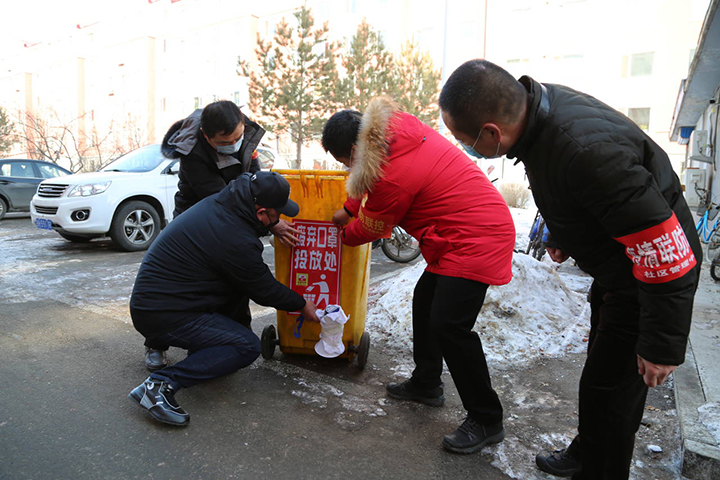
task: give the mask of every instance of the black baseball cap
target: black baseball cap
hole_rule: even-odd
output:
[[[289,198],[290,194],[290,186],[287,180],[281,175],[276,172],[260,171],[251,176],[250,188],[256,204],[266,208],[272,208],[289,217],[295,217],[299,212],[299,205]]]

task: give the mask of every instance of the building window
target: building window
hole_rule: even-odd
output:
[[[240,93],[239,91],[235,91],[233,94],[233,100],[236,105],[239,105],[240,103]]]
[[[648,76],[652,74],[653,60],[654,52],[649,52],[647,53],[633,54],[630,58],[630,76],[634,77],[641,76]]]
[[[647,132],[649,128],[650,108],[629,108],[628,111],[627,116],[634,122],[643,130]]]
[[[194,108],[196,109],[201,108],[201,98],[199,97],[194,97]]]

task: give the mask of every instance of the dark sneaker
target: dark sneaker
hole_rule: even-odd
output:
[[[146,347],[145,362],[146,367],[149,371],[153,372],[166,367],[167,365],[166,354],[166,350],[159,350],[153,349]]]
[[[504,429],[502,423],[491,425],[483,425],[477,422],[468,416],[459,428],[449,434],[444,436],[443,441],[444,448],[452,452],[466,454],[473,453],[481,449],[488,444],[498,443],[504,439],[505,435]]]
[[[579,459],[569,447],[565,449],[556,450],[548,454],[539,453],[536,457],[536,463],[539,469],[550,474],[561,477],[570,477],[581,470],[581,463]]]
[[[144,382],[130,392],[128,396],[142,407],[148,410],[151,415],[158,421],[169,424],[179,426],[184,426],[188,424],[190,419],[188,414],[180,407],[174,397],[175,391],[165,382],[148,377]]]
[[[438,387],[430,389],[422,389],[415,387],[410,379],[400,383],[390,383],[386,385],[386,391],[390,397],[398,399],[416,401],[427,405],[439,407],[443,405],[445,400],[442,387]]]

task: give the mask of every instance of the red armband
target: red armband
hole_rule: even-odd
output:
[[[626,246],[626,254],[633,263],[633,273],[636,279],[645,283],[665,283],[681,277],[693,268],[697,263],[684,231],[673,213],[670,218],[659,224],[639,232],[614,239]]]

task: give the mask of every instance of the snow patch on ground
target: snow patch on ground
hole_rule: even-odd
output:
[[[507,285],[490,287],[474,329],[481,337],[488,362],[519,365],[541,356],[559,356],[585,351],[590,311],[586,296],[592,279],[568,261],[568,265],[552,264],[546,255],[542,262],[520,252],[513,255],[513,280]],[[412,353],[412,297],[415,284],[426,267],[425,262],[420,262],[394,277],[371,288],[369,296],[366,326],[376,340],[384,340],[389,346],[407,354]],[[522,251],[527,243],[526,237],[535,212],[519,209],[511,209],[516,223],[518,250]],[[400,362],[396,371],[403,376],[409,376],[413,366]]]
[[[708,430],[713,436],[718,444],[720,444],[720,403],[708,403],[698,408],[699,420]]]

